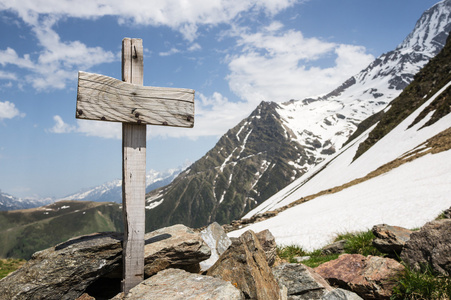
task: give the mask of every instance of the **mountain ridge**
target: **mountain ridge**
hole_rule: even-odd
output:
[[[424,85],[426,79],[412,82],[394,102],[406,101],[405,107],[410,113],[407,118],[399,120],[395,127],[387,133],[358,158],[353,160],[359,144],[363,142],[377,126],[373,125],[328,160],[317,166],[314,171],[304,175],[256,208],[248,213],[244,218],[255,221],[262,214],[273,217],[232,232],[228,235],[233,237],[238,236],[245,230],[259,231],[269,229],[275,237],[277,244],[288,245],[295,245],[311,250],[325,245],[338,233],[368,230],[376,223],[394,224],[408,228],[419,227],[451,206],[449,179],[451,172],[451,116],[450,111],[432,121],[434,114],[430,108],[437,99],[443,99],[447,106],[451,106],[451,79],[448,72],[442,72],[441,77],[446,78],[439,81],[433,75],[428,78],[437,85],[433,93],[426,89],[425,100],[419,107],[409,107],[409,97],[402,96],[416,89],[416,85]],[[451,67],[451,38],[449,38],[446,47],[422,69],[416,78],[424,78],[439,66]],[[385,115],[397,115],[397,110],[390,106],[385,111]],[[249,222],[243,219],[243,222],[236,222],[235,226],[242,226]]]

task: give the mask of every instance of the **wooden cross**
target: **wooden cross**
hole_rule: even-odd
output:
[[[122,42],[122,81],[106,76],[79,71],[77,99],[76,118],[82,119],[122,122],[122,146],[123,168],[122,174],[124,235],[123,248],[123,271],[122,290],[125,294],[144,279],[144,243],[145,221],[146,157],[146,124],[193,128],[194,122],[194,90],[188,89],[149,87],[143,86],[143,48],[141,39],[124,38]]]

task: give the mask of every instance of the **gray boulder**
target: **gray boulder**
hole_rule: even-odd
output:
[[[329,292],[320,299],[323,300],[362,300],[362,298],[356,294],[350,291],[339,288],[338,288],[331,291]]]
[[[157,273],[163,269],[170,268],[178,268],[193,272],[197,272],[200,270],[199,263],[209,258],[211,253],[209,247],[203,240],[199,233],[194,232],[193,230],[183,225],[179,224],[157,230],[145,235],[145,276],[149,277]]]
[[[0,288],[3,299],[76,299],[95,281],[100,277],[112,272],[120,266],[122,255],[122,248],[121,244],[122,234],[114,233],[99,233],[73,239],[48,249],[35,253],[25,265],[0,281]]]
[[[262,231],[257,233],[256,235],[265,253],[268,263],[268,264],[271,268],[273,266],[277,256],[277,246],[275,241],[275,237],[272,234],[268,229]]]
[[[216,262],[220,255],[224,253],[232,243],[230,239],[225,232],[222,226],[215,222],[208,226],[208,227],[201,231],[201,236],[204,241],[209,247],[211,250],[211,256],[207,260],[200,262],[201,271],[205,271],[209,268]]]
[[[432,270],[446,276],[451,276],[451,219],[443,219],[430,222],[426,224],[418,231],[412,233],[410,240],[406,243],[402,252],[401,253],[401,259],[405,262],[412,268],[418,270],[423,270],[428,266],[432,267]]]
[[[230,282],[242,291],[247,299],[251,299],[270,300],[279,299],[279,287],[266,260],[266,256],[255,233],[249,230],[244,233],[237,239],[232,239],[232,245],[225,251],[214,265],[207,271],[207,275],[213,276]]]
[[[244,299],[243,294],[229,282],[213,277],[189,273],[179,269],[166,269],[139,284],[130,290],[126,296],[120,294],[113,298],[113,300],[132,299],[153,299],[158,300],[162,299],[181,300],[191,299],[202,300],[240,300]]]
[[[399,256],[405,244],[410,238],[412,231],[402,227],[396,226],[392,226],[385,224],[381,224],[373,226],[372,231],[376,237],[372,243],[380,252],[388,254],[394,257]]]
[[[272,272],[277,281],[280,286],[285,286],[287,289],[287,300],[298,300],[302,299],[309,300],[321,299],[325,295],[334,289],[325,280],[312,269],[304,265],[300,264],[291,263],[289,264],[282,264],[277,266],[272,269]]]

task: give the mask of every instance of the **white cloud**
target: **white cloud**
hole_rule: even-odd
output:
[[[338,44],[325,41],[315,38],[305,38],[301,32],[293,30],[282,30],[283,26],[279,23],[274,23],[257,33],[244,33],[241,29],[237,29],[232,33],[240,35],[237,45],[243,50],[238,54],[231,55],[227,58],[230,72],[227,78],[232,91],[247,101],[257,103],[262,100],[273,101],[286,101],[292,99],[301,99],[312,96],[316,96],[330,91],[338,86],[347,79],[366,67],[375,58],[371,55],[366,53],[366,48],[359,46]],[[309,67],[311,63],[320,59],[332,59],[333,66],[319,67],[321,66]]]
[[[248,102],[233,102],[216,91],[212,95],[208,96],[198,93],[196,94],[195,107],[195,113],[194,128],[178,128],[172,127],[152,126],[148,133],[149,136],[182,137],[188,137],[194,139],[203,136],[214,136],[218,137],[226,133],[227,130],[235,126],[244,118],[248,116],[253,109],[255,109],[255,104]]]
[[[49,131],[53,133],[69,133],[75,131],[76,129],[75,127],[65,123],[59,115],[55,115],[53,118],[55,122],[55,124]]]
[[[230,22],[244,12],[253,11],[261,11],[269,15],[273,15],[282,10],[292,5],[299,0],[226,0],[222,1],[202,0],[187,1],[183,0],[157,0],[153,1],[139,0],[132,1],[112,0],[79,0],[75,6],[73,0],[26,0],[22,1],[8,0],[2,0],[0,4],[0,10],[9,10],[15,12],[34,32],[42,49],[38,56],[37,60],[31,60],[29,53],[20,58],[13,49],[0,50],[0,65],[10,64],[31,71],[25,78],[27,83],[31,83],[33,87],[39,90],[50,88],[63,89],[69,80],[74,80],[78,69],[88,69],[96,65],[113,61],[119,59],[116,55],[99,47],[89,47],[78,41],[61,41],[59,36],[53,29],[62,18],[72,17],[76,18],[93,19],[105,16],[112,16],[117,18],[119,23],[130,23],[142,25],[167,26],[181,33],[187,41],[193,42],[197,38],[199,25],[216,25]],[[163,56],[179,53],[174,47],[171,51],[159,53]],[[4,72],[0,75],[1,80],[6,76],[17,78],[16,74],[8,74]],[[200,49],[199,45],[194,43],[188,51],[192,51]]]
[[[77,125],[71,125],[66,123],[59,115],[55,115],[53,118],[55,122],[54,126],[47,131],[54,133],[80,133],[89,136],[105,138],[110,139],[122,139],[122,127],[121,123],[105,122],[101,121],[83,120],[77,120]]]
[[[39,22],[39,18],[45,15],[51,15],[55,18],[65,17],[86,18],[92,19],[108,15],[117,17],[120,23],[133,23],[142,25],[167,26],[182,33],[187,40],[192,41],[197,37],[197,30],[199,25],[215,25],[229,22],[244,12],[253,11],[261,11],[269,15],[273,15],[299,1],[299,0],[199,0],[188,1],[184,0],[155,0],[151,1],[143,0],[124,1],[120,0],[78,0],[75,6],[73,0],[27,0],[23,1],[9,0],[3,0],[0,5],[0,9],[16,11],[26,23],[35,25]]]
[[[169,51],[165,52],[160,52],[159,55],[162,56],[168,56],[179,53],[181,51],[176,48],[171,48]]]
[[[15,106],[15,104],[8,101],[4,101],[6,102],[0,102],[0,120],[7,119],[11,119],[15,117],[23,117],[26,115],[25,114],[20,112]]]
[[[121,123],[109,122],[98,121],[84,120],[77,120],[77,128],[75,131],[86,135],[87,136],[100,137],[110,139],[122,139],[122,127]]]
[[[50,87],[59,89],[66,88],[66,83],[70,80],[75,80],[79,69],[87,69],[99,64],[111,62],[118,59],[116,55],[99,47],[89,47],[78,41],[66,42],[62,42],[58,34],[52,28],[56,23],[58,19],[53,16],[42,17],[37,23],[32,24],[34,33],[43,49],[39,54],[36,61],[32,61],[27,53],[23,58],[20,58],[13,49],[8,48],[4,51],[0,51],[0,62],[2,65],[9,64],[32,71],[25,77],[26,81],[32,84],[35,89],[42,90]]]
[[[191,45],[188,49],[188,51],[192,52],[195,51],[200,50],[203,48],[197,43],[195,43]]]
[[[13,73],[7,72],[0,70],[0,79],[15,80],[17,80],[17,75]]]

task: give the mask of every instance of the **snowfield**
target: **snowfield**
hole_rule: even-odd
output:
[[[238,237],[245,231],[250,229],[256,232],[268,229],[275,236],[277,245],[298,245],[309,251],[320,248],[328,244],[339,233],[359,231],[371,229],[373,225],[382,223],[410,228],[420,227],[437,216],[442,211],[451,206],[451,150],[433,155],[429,154],[401,166],[373,179],[364,182],[334,194],[322,196],[289,209],[272,218],[252,225],[243,229],[229,233],[229,236]]]

